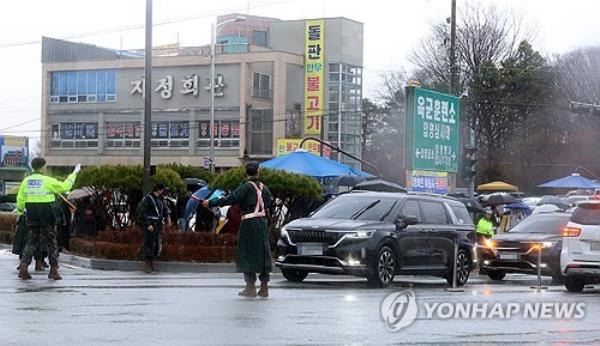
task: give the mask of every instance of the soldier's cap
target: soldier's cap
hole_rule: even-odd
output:
[[[257,163],[247,163],[245,167],[246,174],[249,176],[255,176],[258,174],[259,166]]]

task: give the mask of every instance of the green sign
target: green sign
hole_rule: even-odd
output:
[[[407,137],[412,139],[412,143],[408,142],[412,158],[412,169],[448,172],[457,172],[459,161],[459,145],[460,109],[459,98],[451,95],[432,91],[417,87],[409,87],[408,94],[407,130],[411,131]]]

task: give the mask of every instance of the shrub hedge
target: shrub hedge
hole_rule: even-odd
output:
[[[205,233],[180,232],[170,227],[163,231],[163,250],[159,259],[166,261],[185,261],[214,263],[219,262],[230,262],[235,259],[236,245],[236,235],[232,234],[217,235]],[[142,232],[135,227],[126,230],[116,231],[101,231],[95,240],[91,240],[79,238],[72,238],[70,245],[73,253],[90,257],[123,260],[141,260],[139,253],[142,242]]]

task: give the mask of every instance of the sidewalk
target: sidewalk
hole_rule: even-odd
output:
[[[60,258],[60,263],[66,264],[76,267],[98,270],[137,271],[142,271],[143,267],[141,261],[124,261],[84,257],[66,253],[61,253]],[[235,273],[235,263],[202,263],[180,262],[160,262],[154,262],[160,272],[183,273]],[[0,249],[9,254],[13,246],[5,244],[0,244]],[[273,265],[273,273],[279,272],[278,268]]]

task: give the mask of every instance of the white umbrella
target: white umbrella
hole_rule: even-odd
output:
[[[76,189],[71,192],[67,197],[68,200],[72,200],[72,201],[92,196],[93,192],[90,188],[84,187],[85,188]]]

